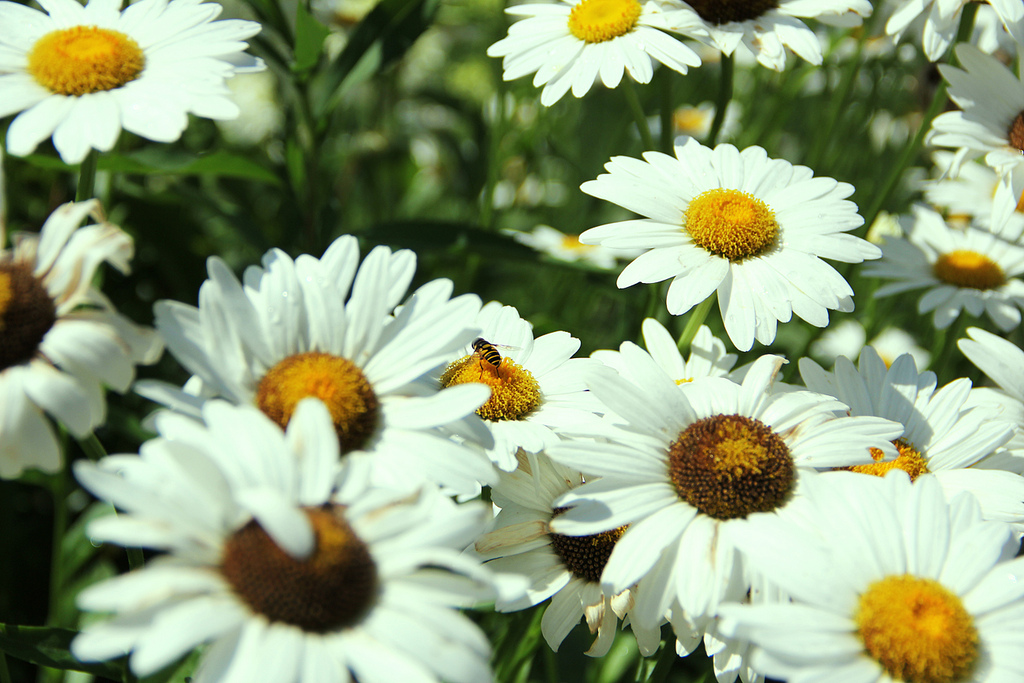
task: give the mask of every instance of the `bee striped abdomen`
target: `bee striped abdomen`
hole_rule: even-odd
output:
[[[471,345],[475,352],[484,360],[496,368],[500,366],[502,361],[502,357],[495,347],[489,342],[482,338],[477,338]]]

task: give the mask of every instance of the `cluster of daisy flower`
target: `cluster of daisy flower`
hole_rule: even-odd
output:
[[[628,257],[616,285],[662,285],[668,314],[691,316],[681,339],[653,317],[643,320],[642,340],[577,358],[582,341],[564,330],[538,335],[516,308],[456,290],[446,277],[417,284],[417,254],[338,236],[319,257],[272,249],[238,276],[221,256],[210,256],[197,304],[159,300],[152,330],[122,316],[93,280],[103,263],[128,272],[134,240],[106,219],[96,199],[62,204],[35,235],[16,234],[0,258],[0,478],[70,467],[81,487],[118,510],[89,523],[92,540],[150,551],[142,567],[86,587],[76,598],[81,610],[105,613],[76,634],[69,651],[82,663],[126,657],[133,676],[150,676],[200,649],[195,682],[267,680],[285,683],[493,680],[489,638],[463,610],[492,604],[501,614],[546,605],[538,629],[554,652],[582,620],[592,636],[587,655],[606,656],[627,626],[641,655],[687,656],[703,645],[719,683],[765,680],[936,683],[1015,680],[1024,650],[1024,431],[1024,351],[1000,335],[971,327],[958,349],[998,386],[978,389],[964,376],[943,384],[925,365],[936,360],[894,329],[867,344],[864,327],[834,328],[811,345],[791,366],[799,375],[784,380],[785,357],[753,346],[770,345],[793,316],[824,329],[832,312],[853,312],[853,286],[824,259],[863,267],[861,274],[887,280],[877,298],[927,288],[917,307],[942,331],[966,313],[989,318],[1003,332],[1019,329],[1023,304],[1024,84],[994,56],[963,42],[939,69],[959,110],[935,117],[929,140],[956,152],[937,154],[941,176],[880,246],[851,233],[864,225],[850,185],[770,155],[760,146],[707,145],[684,135],[666,152],[614,157],[580,191],[640,216],[566,235],[546,225],[516,239],[559,258],[611,269]],[[12,154],[29,155],[47,137],[67,164],[112,150],[122,129],[163,143],[179,139],[191,114],[220,120],[238,116],[226,79],[264,65],[244,52],[259,23],[218,17],[220,6],[189,0],[141,0],[122,11],[108,0],[47,0],[45,12],[0,0],[0,115],[16,114],[5,139]],[[586,94],[594,83],[651,82],[656,63],[683,74],[702,63],[699,53],[744,54],[768,69],[784,70],[788,49],[813,65],[823,62],[822,40],[802,19],[852,28],[873,10],[866,0],[752,2],[564,0],[510,6],[518,20],[487,54],[503,57],[506,80],[532,74],[543,105]],[[144,421],[155,435],[134,452],[66,462],[66,432],[85,442],[106,420],[105,386],[123,392],[133,390],[158,406]],[[897,39],[923,17],[923,52],[934,61],[948,51],[967,2],[938,0],[893,6],[884,30]],[[135,378],[136,366],[155,363],[165,348],[189,377],[184,383]],[[1009,39],[1024,39],[1020,2],[990,3]],[[716,297],[726,341],[702,324]]]

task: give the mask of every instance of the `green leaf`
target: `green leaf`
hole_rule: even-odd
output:
[[[314,67],[319,59],[325,39],[329,33],[329,29],[312,15],[307,8],[305,2],[301,1],[297,3],[296,15],[294,59],[293,70],[300,72],[304,72]]]
[[[355,68],[374,46],[381,47],[380,69],[402,56],[431,23],[438,7],[439,0],[381,0],[363,19],[356,27],[343,50],[330,67],[323,96],[315,106],[315,116],[320,117],[330,108],[336,95]]]
[[[47,627],[34,627],[0,624],[0,650],[12,656],[37,665],[64,670],[80,671],[115,680],[122,680],[124,668],[122,662],[106,662],[84,663],[77,660],[70,652],[70,644],[78,632],[66,629]]]
[[[58,567],[60,574],[59,585],[63,585],[93,557],[101,547],[92,543],[86,532],[86,527],[91,521],[114,513],[114,508],[109,504],[96,502],[92,504],[75,522],[68,530],[61,542],[61,561]]]
[[[294,139],[289,139],[286,144],[286,152],[285,159],[291,185],[298,196],[304,196],[306,188],[306,177],[305,162],[303,152],[298,143]]]
[[[204,175],[238,178],[279,185],[281,180],[270,170],[243,156],[224,151],[219,151],[199,156],[166,148],[151,147],[126,155],[104,154],[99,157],[98,170],[129,174]],[[77,172],[77,166],[70,166],[53,157],[34,154],[22,159],[39,168],[69,172]]]

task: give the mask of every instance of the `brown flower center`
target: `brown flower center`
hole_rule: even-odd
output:
[[[1024,112],[1020,112],[1013,120],[1007,132],[1007,136],[1010,146],[1020,151],[1024,152]]]
[[[617,542],[625,532],[629,525],[625,525],[615,529],[597,534],[584,536],[572,536],[550,533],[551,547],[561,560],[574,576],[593,583],[599,583],[602,572]],[[565,512],[569,508],[556,508],[553,512],[553,519]]]
[[[351,626],[359,622],[373,606],[378,593],[377,570],[367,546],[353,531],[345,520],[341,507],[306,508],[316,539],[315,549],[309,559],[297,560],[280,548],[256,521],[251,521],[227,539],[223,552],[221,572],[240,599],[254,611],[270,620],[290,624],[309,632],[323,633]]]
[[[56,320],[55,303],[42,283],[34,275],[26,264],[0,263],[0,370],[28,362],[34,357],[41,342]]]
[[[680,498],[710,517],[722,520],[745,517],[751,513],[771,511],[782,505],[789,494],[795,481],[794,465],[787,445],[770,427],[755,419],[739,415],[718,415],[698,420],[685,429],[669,449],[669,474]]]
[[[741,22],[755,19],[760,17],[770,10],[778,8],[778,0],[688,0],[688,3],[704,21],[715,25],[719,25],[731,22]]]

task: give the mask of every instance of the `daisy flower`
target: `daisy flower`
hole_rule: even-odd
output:
[[[1019,473],[1024,473],[1024,351],[1008,340],[981,329],[972,327],[967,329],[968,339],[959,339],[958,346],[965,356],[987,376],[999,388],[982,388],[976,387],[972,390],[968,405],[979,404],[998,411],[1013,429],[1013,437],[995,457],[987,459],[983,465],[988,464]]]
[[[918,345],[913,336],[901,329],[893,327],[886,328],[867,344],[865,328],[856,320],[847,320],[837,325],[831,326],[816,340],[810,345],[810,353],[814,358],[831,365],[840,355],[855,360],[866,346],[870,345],[882,359],[888,368],[896,358],[904,354],[909,354],[920,368],[926,368],[930,360],[930,353]]]
[[[475,549],[493,572],[526,575],[531,583],[523,595],[497,600],[496,609],[503,612],[522,610],[551,598],[541,620],[541,631],[550,648],[555,652],[568,634],[585,616],[590,633],[597,635],[587,654],[596,658],[607,654],[613,642],[619,619],[624,619],[635,601],[636,585],[616,594],[605,593],[600,584],[601,572],[624,528],[591,536],[576,537],[551,533],[549,523],[564,511],[553,504],[556,498],[584,482],[578,471],[553,463],[543,454],[529,456],[521,451],[517,455],[518,467],[513,473],[501,473],[499,482],[492,490],[492,501],[501,508],[495,520],[495,529],[481,537],[475,544]],[[634,630],[641,651],[646,656],[654,653],[660,643],[660,628]]]
[[[463,385],[490,387],[490,397],[476,411],[493,439],[493,446],[487,449],[488,456],[501,470],[512,471],[517,467],[516,453],[520,448],[528,453],[537,453],[560,440],[559,431],[591,424],[598,420],[593,410],[596,406],[587,392],[582,373],[585,368],[596,363],[590,359],[572,357],[580,347],[580,341],[565,331],[553,332],[534,339],[531,324],[519,316],[517,309],[493,301],[484,306],[476,320],[482,336],[461,350],[466,354],[450,363],[439,378],[441,386],[447,388]]]
[[[934,119],[927,143],[942,147],[950,147],[958,150],[953,168],[953,174],[964,160],[985,154],[985,163],[1001,174],[1009,173],[1024,159],[1024,83],[994,57],[969,44],[959,44],[956,49],[956,55],[963,69],[941,64],[938,69],[949,84],[949,96],[959,107],[960,111],[945,112]]]
[[[104,152],[112,149],[122,128],[147,139],[163,142],[176,141],[187,126],[189,114],[214,119],[231,119],[240,114],[224,82],[238,70],[261,68],[260,62],[245,54],[246,40],[260,31],[259,23],[239,20],[213,21],[222,9],[219,5],[191,0],[141,0],[120,11],[120,0],[92,0],[84,7],[76,0],[46,0],[45,13],[15,2],[0,1],[0,117],[20,112],[7,131],[7,150],[16,155],[29,155],[39,143],[50,136],[62,159],[69,164],[81,163],[91,148]]]
[[[110,301],[91,284],[99,266],[105,262],[126,274],[133,254],[133,240],[118,227],[104,220],[98,200],[60,205],[48,218],[38,235],[14,234],[12,249],[0,251],[0,403],[0,478],[13,478],[29,467],[53,473],[61,468],[61,448],[46,413],[80,438],[105,422],[104,384],[122,393],[133,383],[136,365],[156,362],[163,348],[153,330],[136,326],[116,311]],[[86,217],[99,222],[79,228]]]
[[[690,29],[692,35],[721,51],[724,55],[731,55],[739,48],[752,55],[765,67],[780,71],[785,68],[786,47],[808,62],[818,65],[822,63],[822,50],[819,38],[801,19],[809,19],[846,26],[858,26],[863,16],[871,15],[872,8],[869,0],[816,0],[810,3],[803,0],[780,0],[772,2],[743,2],[715,0],[689,0],[681,14],[685,16],[688,26],[695,20],[688,15],[696,14],[698,24],[706,33],[706,38],[697,31]],[[681,21],[673,14],[672,21]]]
[[[899,40],[904,32],[916,19],[928,13],[924,20],[922,44],[926,55],[931,62],[940,60],[953,42],[960,23],[963,9],[970,0],[901,0],[898,7],[893,9],[885,28],[887,34]],[[1024,4],[1016,0],[987,0],[1002,24],[1018,44],[1024,44]]]
[[[798,483],[815,469],[869,463],[871,446],[893,450],[888,441],[902,433],[899,425],[877,417],[846,417],[846,406],[835,399],[807,391],[772,391],[782,358],[764,355],[752,364],[741,385],[723,377],[706,377],[680,386],[660,368],[650,355],[628,342],[620,347],[624,362],[634,366],[630,376],[643,378],[642,385],[601,366],[587,373],[588,387],[613,415],[620,416],[619,424],[592,431],[605,442],[566,441],[546,451],[554,461],[581,470],[588,482],[556,499],[555,506],[572,508],[550,522],[553,532],[572,536],[597,534],[630,524],[616,544],[602,575],[602,589],[615,594],[644,579],[644,587],[631,614],[631,622],[645,628],[656,626],[674,601],[692,618],[715,613],[715,606],[727,596],[746,594],[745,574],[728,531],[739,520],[769,518],[798,494]]]
[[[625,70],[638,83],[650,83],[655,60],[683,74],[690,68],[702,63],[695,52],[666,31],[686,33],[700,23],[680,16],[671,26],[666,22],[666,12],[681,6],[679,0],[649,0],[643,4],[638,0],[563,0],[519,5],[507,8],[507,14],[526,17],[510,26],[508,36],[488,48],[489,57],[503,57],[504,81],[513,80],[535,72],[533,86],[542,87],[541,104],[551,106],[571,89],[575,98],[583,97],[599,77],[607,88],[618,87]]]
[[[932,156],[939,177],[922,183],[925,198],[929,204],[942,209],[950,222],[967,224],[973,220],[985,225],[1003,226],[1008,221],[1024,191],[1024,165],[1017,166],[1008,174],[1001,176],[990,167],[982,163],[968,162],[958,166],[955,153],[937,150]],[[955,170],[956,177],[949,175]],[[1008,197],[999,197],[1004,193]]]
[[[642,322],[642,332],[646,349],[660,368],[678,384],[686,383],[702,377],[719,377],[728,375],[737,361],[737,355],[726,353],[725,344],[714,336],[708,327],[702,324],[690,345],[690,355],[688,360],[684,359],[678,348],[676,341],[662,324],[653,318],[648,318]],[[606,350],[592,352],[591,357],[614,369],[621,374],[628,376],[632,366],[626,362],[620,351]],[[629,377],[636,383],[641,383],[643,378]]]
[[[936,375],[931,372],[919,373],[911,355],[900,356],[888,367],[874,350],[868,346],[862,353],[857,367],[846,357],[837,358],[833,372],[827,372],[810,359],[800,359],[799,369],[806,386],[813,391],[833,396],[846,403],[854,416],[874,415],[903,424],[904,432],[895,443],[900,456],[895,460],[851,467],[851,471],[881,476],[894,469],[902,469],[914,480],[927,473],[932,473],[950,499],[961,491],[970,491],[978,497],[983,517],[1012,523],[1024,533],[1024,477],[1012,472],[974,467],[1006,443],[1012,435],[1010,426],[997,410],[983,406],[968,407],[967,403],[971,390],[971,380],[962,377],[936,390]],[[873,455],[881,461],[882,452]]]
[[[704,138],[709,134],[716,112],[716,104],[706,100],[696,106],[684,105],[677,108],[673,111],[671,117],[673,132],[676,136],[680,135],[698,138]],[[719,132],[719,139],[728,140],[733,138],[742,128],[742,105],[736,100],[730,100],[727,106],[721,128]],[[660,134],[660,117],[653,117],[650,122],[652,134]]]
[[[79,461],[74,472],[84,487],[124,512],[97,520],[87,528],[94,540],[163,551],[143,568],[89,587],[77,597],[81,609],[115,613],[112,619],[91,624],[72,642],[72,654],[84,661],[108,660],[129,653],[128,665],[139,678],[153,674],[207,642],[193,681],[264,680],[280,683],[368,683],[398,680],[468,683],[490,680],[487,639],[471,621],[451,608],[469,606],[493,592],[484,569],[460,551],[487,526],[490,512],[482,505],[458,506],[434,489],[400,500],[391,492],[363,488],[349,461],[341,472],[341,488],[335,491],[340,452],[331,417],[321,402],[306,399],[285,432],[254,408],[213,401],[204,406],[205,424],[169,412],[157,417],[159,437],[143,444],[140,455],[109,456],[96,464]]]
[[[1020,306],[1024,305],[1024,284],[1016,277],[1024,271],[1024,249],[1013,242],[1020,236],[1020,219],[1013,220],[999,235],[974,225],[959,230],[949,226],[937,212],[922,206],[914,206],[912,218],[900,219],[907,238],[888,238],[883,247],[883,260],[865,267],[863,275],[893,280],[877,289],[874,296],[883,297],[918,289],[927,289],[918,302],[918,313],[933,312],[933,323],[938,330],[948,327],[964,309],[973,316],[987,314],[1001,330],[1010,330],[1019,325],[1021,320]]]
[[[628,253],[592,245],[586,245],[579,242],[578,235],[566,234],[546,225],[537,225],[532,232],[510,231],[511,237],[518,242],[526,245],[556,260],[573,263],[580,262],[602,269],[609,270],[615,267],[617,258]]]
[[[736,537],[746,560],[792,596],[793,601],[767,605],[723,605],[724,628],[756,645],[751,661],[755,669],[773,678],[792,681],[937,681],[960,683],[1019,679],[1021,651],[1024,647],[1022,581],[1024,558],[1012,559],[1017,546],[1006,525],[981,519],[974,496],[963,494],[948,502],[934,477],[925,476],[912,486],[902,471],[880,479],[832,472],[807,482],[802,525],[779,516],[762,525],[737,524]]]
[[[741,151],[726,143],[711,150],[689,137],[675,147],[676,158],[656,152],[646,152],[643,160],[616,156],[605,167],[610,172],[580,186],[583,191],[648,217],[590,228],[579,237],[582,243],[647,250],[620,273],[617,283],[620,288],[672,279],[667,296],[668,312],[679,316],[716,292],[727,334],[738,350],[749,350],[755,338],[764,345],[774,341],[778,321],[788,322],[793,314],[821,328],[828,324],[828,310],[851,311],[853,290],[840,274],[818,257],[854,263],[881,256],[879,248],[844,232],[864,224],[853,203],[844,199],[853,193],[853,186],[825,177],[814,178],[811,169],[768,158],[764,149],[754,146]]]
[[[452,282],[438,279],[423,285],[398,309],[415,271],[415,254],[376,246],[361,263],[356,238],[345,235],[334,242],[319,260],[306,254],[294,260],[278,249],[263,258],[263,267],[249,266],[241,285],[224,262],[215,256],[208,260],[209,279],[200,288],[198,308],[170,300],[156,303],[156,325],[171,352],[193,377],[183,389],[163,382],[139,383],[139,394],[197,418],[203,401],[219,396],[233,403],[255,405],[284,428],[300,400],[310,395],[323,400],[333,417],[342,452],[348,458],[371,459],[375,484],[418,488],[425,480],[445,486],[460,494],[477,493],[480,482],[493,482],[493,467],[478,452],[452,442],[451,432],[490,444],[489,436],[472,413],[489,397],[487,388],[475,385],[438,392],[427,376],[478,333],[474,321],[481,306],[475,294],[451,298]]]
[[[215,122],[227,142],[235,145],[252,146],[258,145],[280,132],[284,122],[285,114],[277,93],[277,80],[273,73],[266,71],[252,73],[239,73],[226,82],[235,102],[239,105],[240,112],[239,117]]]

